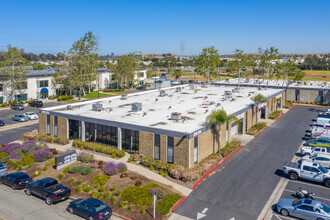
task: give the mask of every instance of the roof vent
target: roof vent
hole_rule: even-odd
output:
[[[163,97],[169,95],[164,91],[166,90],[160,90],[160,92],[159,96]]]
[[[237,87],[232,89],[232,93],[239,93],[240,89],[240,88]]]
[[[230,99],[232,98],[232,91],[227,90],[227,92],[226,90],[224,94],[225,98]]]
[[[172,112],[171,115],[171,120],[180,120],[181,118],[181,113],[177,112]]]
[[[229,79],[225,79],[225,82],[229,83]]]
[[[131,112],[138,112],[142,111],[142,103],[134,102],[136,103],[132,103],[131,106]]]
[[[102,111],[102,107],[103,108],[102,104],[92,104],[92,107],[93,111]]]
[[[198,87],[197,86],[193,84],[191,85],[190,86],[190,90],[194,90]]]
[[[175,93],[176,92],[181,92],[182,90],[182,88],[180,87],[176,87]]]
[[[72,106],[71,105],[67,105],[67,110],[72,110]]]
[[[122,94],[120,99],[123,100],[127,100],[128,98],[127,94]]]

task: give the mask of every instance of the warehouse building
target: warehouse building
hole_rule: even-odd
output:
[[[285,98],[283,89],[259,89],[251,87],[238,88],[229,86],[206,86],[186,85],[167,88],[162,90],[153,90],[111,97],[42,109],[39,116],[39,132],[53,136],[66,137],[90,142],[94,142],[124,150],[130,153],[135,153],[187,167],[192,167],[210,154],[218,152],[218,139],[214,130],[208,127],[205,122],[207,116],[214,110],[224,109],[228,114],[232,114],[238,117],[241,125],[234,124],[222,125],[221,147],[225,146],[235,134],[244,134],[249,128],[255,124],[256,118],[265,118],[276,110],[276,99],[282,98],[281,105],[283,105]],[[259,112],[256,114],[256,107],[250,98],[259,93],[267,97],[268,101],[259,105]]]

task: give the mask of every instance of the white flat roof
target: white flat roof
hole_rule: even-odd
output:
[[[73,107],[72,110],[67,110],[65,105],[42,109],[45,111],[56,112],[63,114],[87,117],[91,118],[141,126],[152,128],[156,128],[180,132],[192,133],[197,130],[205,127],[205,120],[212,110],[223,108],[228,114],[237,113],[253,104],[251,97],[259,93],[269,98],[273,97],[285,91],[281,89],[266,89],[259,90],[256,88],[243,87],[239,93],[232,93],[234,99],[222,101],[225,91],[231,91],[236,87],[224,86],[216,86],[210,85],[205,88],[198,86],[196,88],[197,92],[188,85],[183,86],[178,86],[164,89],[168,95],[163,97],[159,96],[160,91],[156,90],[128,94],[128,100],[120,100],[121,96],[111,97],[70,104]],[[177,121],[171,120],[171,112],[178,112],[187,118],[185,121]],[[131,112],[131,103],[135,102],[142,103],[142,111],[137,113]],[[92,110],[92,104],[101,103],[104,110],[99,112]],[[181,92],[176,92],[176,87],[183,88]],[[216,103],[212,105],[208,105],[207,101]],[[220,102],[220,106],[216,105]]]

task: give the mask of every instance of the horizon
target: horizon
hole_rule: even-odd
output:
[[[231,55],[235,49],[242,49],[246,53],[255,54],[259,47],[266,49],[273,46],[279,49],[279,54],[325,54],[330,52],[330,29],[325,28],[328,24],[327,10],[330,6],[330,1],[323,1],[311,2],[306,0],[278,1],[274,2],[257,0],[248,2],[241,0],[233,2],[207,0],[209,1],[179,1],[171,0],[164,2],[145,1],[137,2],[130,0],[123,2],[101,0],[96,2],[88,0],[80,1],[76,0],[68,1],[46,1],[36,0],[27,2],[22,0],[10,1],[4,0],[2,4],[2,9],[0,15],[0,51],[5,51],[8,44],[23,49],[25,53],[46,54],[56,54],[70,49],[74,41],[79,40],[87,31],[92,31],[99,41],[99,55],[105,55],[113,53],[117,56],[138,51],[145,53],[172,53],[187,56],[197,56],[205,47],[214,46],[218,50],[220,55]]]

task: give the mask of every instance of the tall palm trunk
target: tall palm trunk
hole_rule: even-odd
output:
[[[259,111],[258,107],[258,103],[255,104],[257,104],[256,107],[256,112],[255,117],[256,115],[256,126],[258,123],[258,109]]]
[[[218,153],[221,154],[221,125],[219,125],[219,133],[218,138],[219,136],[218,145]]]

